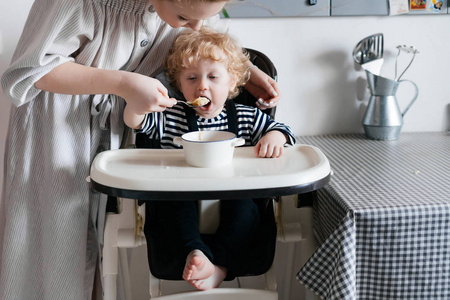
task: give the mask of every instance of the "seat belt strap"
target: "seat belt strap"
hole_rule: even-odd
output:
[[[199,129],[198,127],[196,114],[194,109],[185,106],[184,109],[186,116],[187,121],[188,129],[189,132],[194,131],[198,131]]]
[[[227,100],[226,103],[226,108],[228,120],[228,131],[236,134],[237,137],[238,135],[238,130],[237,113],[235,104],[233,100]]]

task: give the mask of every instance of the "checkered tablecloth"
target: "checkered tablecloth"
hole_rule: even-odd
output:
[[[365,299],[450,299],[450,135],[446,133],[402,133],[397,141],[376,141],[366,139],[363,134],[299,137],[299,142],[319,147],[329,159],[333,173],[330,183],[318,192],[319,196],[314,205],[314,234],[319,248],[297,274],[298,280],[324,299]]]

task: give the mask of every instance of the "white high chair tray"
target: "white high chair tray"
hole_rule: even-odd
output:
[[[206,199],[243,197],[247,193],[253,197],[260,197],[290,195],[307,192],[318,189],[328,183],[330,175],[330,166],[328,160],[319,148],[308,145],[297,144],[291,147],[284,148],[284,154],[278,158],[259,158],[254,155],[254,147],[237,147],[231,164],[225,166],[212,168],[199,168],[186,165],[183,150],[171,149],[123,149],[106,151],[97,155],[92,165],[90,178],[92,186],[98,191],[114,196],[159,200],[160,199],[182,199],[191,200]]]

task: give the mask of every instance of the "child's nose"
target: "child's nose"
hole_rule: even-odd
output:
[[[205,78],[201,78],[199,81],[197,88],[198,90],[203,91],[208,89],[208,84],[206,79]]]

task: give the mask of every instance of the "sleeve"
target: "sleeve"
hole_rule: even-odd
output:
[[[3,75],[1,82],[4,93],[17,107],[34,99],[41,91],[34,87],[35,82],[51,71],[55,67],[69,61],[74,61],[73,54],[92,37],[94,29],[93,5],[91,1],[77,0],[36,0],[32,6],[11,62],[10,66]]]
[[[134,132],[137,133],[144,133],[152,137],[158,137],[156,136],[162,137],[163,135],[163,131],[165,119],[164,114],[163,112],[156,112],[152,113],[146,114],[143,121],[140,129],[135,129]]]
[[[289,138],[286,144],[291,145],[295,145],[296,141],[295,137],[290,127],[282,123],[275,121],[258,109],[255,109],[255,117],[254,132],[258,135],[251,138],[256,141],[260,139],[263,135],[270,131],[275,130],[279,131],[285,134]]]

